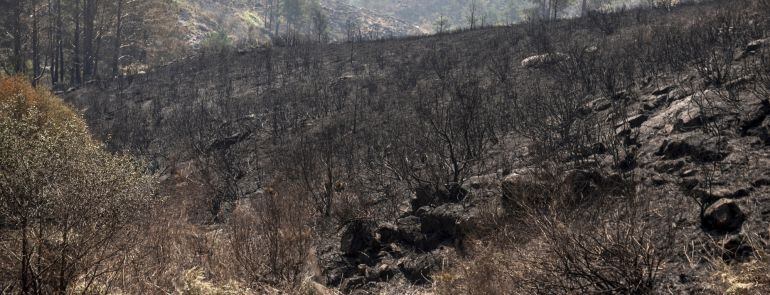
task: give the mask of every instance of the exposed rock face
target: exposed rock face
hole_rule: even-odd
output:
[[[706,230],[724,233],[736,231],[740,229],[746,219],[746,215],[741,210],[739,206],[734,201],[726,199],[722,199],[711,205],[705,210],[702,221],[702,226]]]

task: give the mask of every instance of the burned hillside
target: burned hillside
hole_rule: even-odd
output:
[[[168,195],[164,218],[182,219],[174,230],[191,233],[183,239],[158,239],[152,249],[184,249],[181,262],[165,251],[149,252],[181,269],[204,269],[206,279],[219,284],[235,279],[260,294],[277,288],[288,292],[399,293],[422,292],[483,294],[580,293],[600,292],[613,294],[767,292],[770,181],[770,3],[766,1],[713,1],[600,13],[569,20],[535,21],[509,26],[457,31],[430,36],[372,40],[361,37],[345,43],[321,44],[298,38],[245,52],[229,48],[208,50],[138,75],[94,82],[61,95],[84,115],[90,129],[112,150],[137,155],[160,180],[161,191]],[[139,271],[136,276],[172,291],[176,282]],[[154,292],[150,283],[135,290]],[[178,272],[157,266],[156,273]]]

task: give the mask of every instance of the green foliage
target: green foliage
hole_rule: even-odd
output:
[[[149,196],[153,195],[151,178],[146,176],[129,157],[113,155],[105,150],[102,144],[92,139],[82,119],[51,94],[34,88],[21,78],[10,78],[0,81],[0,186],[0,234],[4,237],[0,243],[0,288],[26,293],[33,286],[37,286],[45,293],[64,293],[81,279],[96,279],[100,274],[114,271],[105,264],[134,243],[139,228],[136,224],[150,201]]]
[[[230,38],[228,34],[222,31],[217,31],[208,34],[204,40],[200,44],[202,50],[209,51],[215,51],[213,52],[224,50],[224,49],[233,47],[233,42],[231,38]]]

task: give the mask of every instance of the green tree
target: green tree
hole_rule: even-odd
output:
[[[152,178],[145,175],[129,157],[111,154],[104,149],[102,144],[92,139],[82,119],[51,94],[34,88],[23,78],[6,78],[0,80],[0,164],[0,245],[0,288],[5,292],[27,294],[67,294],[77,282],[86,282],[83,293],[88,293],[89,283],[119,271],[114,266],[138,239],[141,221],[154,194]]]

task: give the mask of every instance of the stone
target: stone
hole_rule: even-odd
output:
[[[462,201],[467,196],[468,192],[461,184],[455,183],[451,183],[437,188],[431,185],[422,185],[415,190],[415,196],[411,201],[412,209],[416,211],[420,208],[426,206],[433,206],[448,203],[454,203]]]
[[[513,172],[504,178],[501,184],[501,203],[504,209],[510,213],[517,213],[523,209],[522,205],[532,206],[545,203],[547,194],[547,190],[550,185],[538,179],[536,171],[527,169],[521,169]]]
[[[719,243],[723,250],[722,259],[726,261],[744,261],[752,256],[754,252],[754,248],[750,244],[749,240],[741,234],[736,235],[728,236]]]
[[[569,58],[569,56],[565,54],[556,52],[558,53],[550,53],[538,55],[531,56],[521,61],[521,66],[525,68],[542,68],[550,66],[561,62]]]
[[[649,117],[647,115],[643,114],[639,114],[628,118],[627,121],[628,125],[632,128],[637,128],[641,126]]]
[[[733,232],[740,229],[746,219],[746,216],[735,201],[727,199],[721,199],[710,206],[705,210],[701,220],[703,228],[706,230],[721,233]]]
[[[722,199],[737,199],[745,197],[750,195],[750,190],[746,188],[738,188],[731,186],[717,186],[710,189],[703,189],[699,188],[693,189],[692,193],[693,193],[698,197],[705,203],[712,203]]]
[[[603,111],[608,109],[612,106],[612,102],[606,99],[599,99],[592,104],[593,108],[592,109],[597,112]]]
[[[475,190],[488,189],[495,189],[500,186],[498,182],[494,175],[485,175],[481,176],[473,176],[467,179],[464,184],[463,188],[467,191],[471,190],[471,189]]]
[[[677,88],[677,86],[675,85],[667,85],[654,90],[651,94],[655,96],[671,93],[670,92]]]
[[[689,157],[694,161],[702,163],[720,161],[728,155],[726,142],[724,140],[714,136],[710,136],[702,133],[686,133],[673,136],[663,141],[655,154],[669,160]]]
[[[359,288],[366,284],[367,281],[365,276],[355,276],[347,278],[343,279],[340,285],[340,289],[347,292],[351,291],[351,290]]]
[[[764,177],[762,178],[756,179],[756,180],[752,182],[752,186],[755,187],[757,187],[770,186],[770,177]]]
[[[586,170],[576,170],[567,171],[564,182],[572,191],[572,194],[576,197],[580,197],[592,195],[598,191],[602,176],[598,172]]]
[[[412,198],[411,203],[412,209],[416,211],[419,207],[428,206],[436,202],[436,190],[433,186],[429,185],[422,185],[416,188],[414,197]]]
[[[669,95],[667,94],[661,94],[659,95],[650,95],[646,96],[642,99],[643,107],[645,111],[650,111],[654,109],[656,109],[660,107],[669,99]]]
[[[437,248],[441,244],[458,242],[462,240],[467,229],[469,217],[461,204],[445,204],[424,213],[420,216],[421,220],[421,232],[424,236],[424,240],[417,245],[422,251],[430,251]]]
[[[375,232],[375,240],[381,245],[387,244],[395,241],[398,239],[399,235],[398,229],[396,225],[389,223],[384,222],[379,224]]]
[[[313,295],[332,295],[336,294],[335,292],[323,285],[319,283],[312,281],[310,281],[304,284],[307,284],[303,286],[302,294]]]
[[[739,118],[740,122],[740,126],[742,134],[747,134],[749,130],[760,126],[770,114],[770,101],[766,100],[762,100],[758,101],[754,101],[746,106],[746,111],[741,114]]]
[[[415,216],[407,216],[397,220],[397,224],[398,236],[401,241],[407,244],[414,245],[420,243],[424,240],[424,236],[421,230],[421,222],[419,217]]]
[[[369,281],[386,281],[395,276],[399,271],[398,266],[390,262],[384,262],[370,268],[367,268],[366,273],[366,279]]]
[[[756,136],[760,140],[759,144],[770,145],[770,116],[768,116],[760,123],[755,127],[747,131],[744,135],[752,136]]]
[[[344,227],[340,242],[340,250],[346,255],[358,255],[359,253],[366,252],[375,246],[376,238],[374,233],[376,227],[373,221],[361,221],[357,220],[348,224]]]
[[[441,261],[435,254],[429,253],[424,253],[402,258],[398,263],[399,270],[403,273],[406,279],[415,284],[424,284],[431,281],[430,274],[440,269]]]
[[[756,51],[760,49],[769,45],[770,45],[770,38],[766,38],[764,39],[760,39],[752,41],[748,44],[744,50],[744,52],[748,52],[747,53]]]
[[[722,101],[714,91],[705,91],[705,92],[692,95],[680,100],[675,100],[667,107],[645,121],[640,127],[640,133],[652,135],[661,130],[670,134],[673,130],[682,130],[686,131],[693,128],[702,125],[700,124],[716,119],[712,116],[704,116],[697,102],[703,100]],[[670,125],[673,128],[665,128]]]
[[[654,170],[659,173],[673,173],[680,170],[684,167],[686,163],[681,160],[677,160],[679,161],[659,161],[655,163]]]
[[[684,171],[679,175],[682,177],[692,177],[696,175],[699,171],[696,169],[688,169]]]

